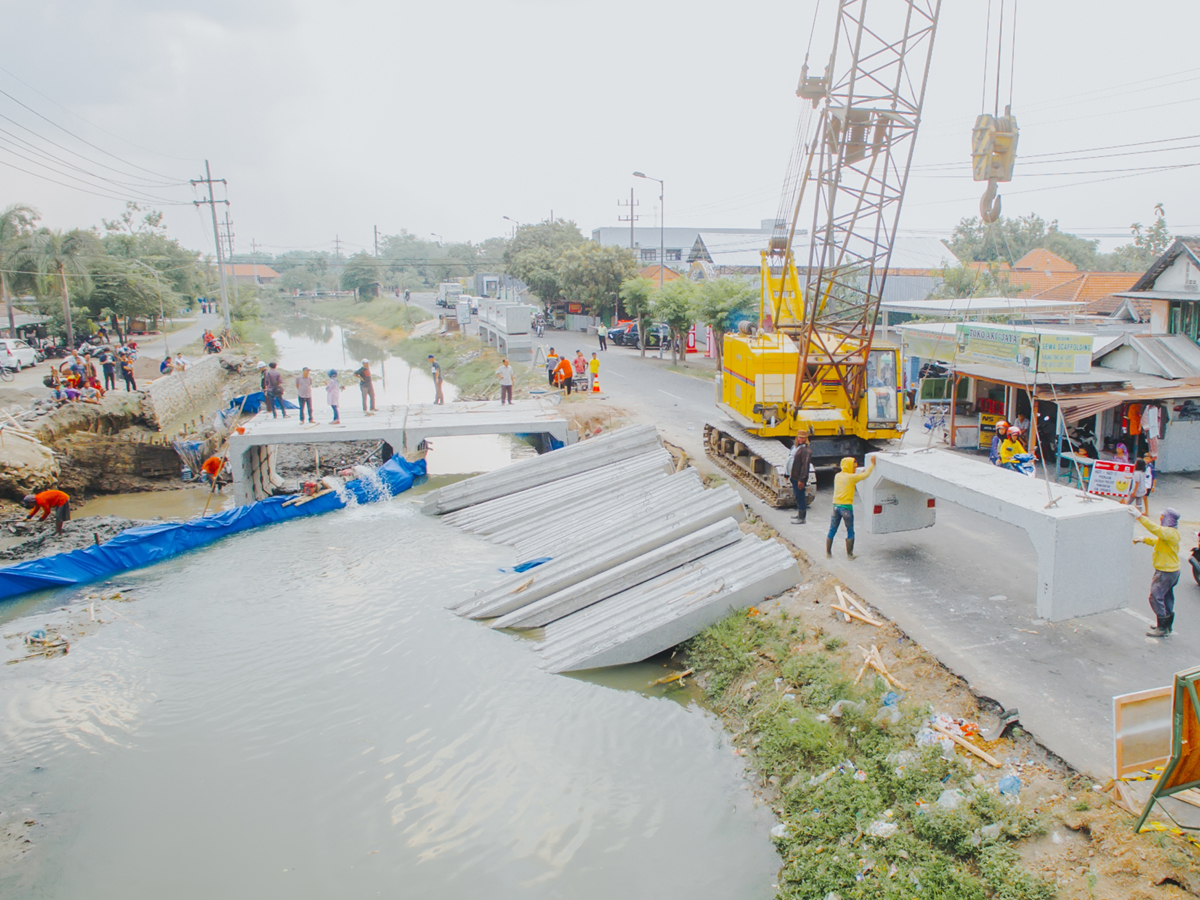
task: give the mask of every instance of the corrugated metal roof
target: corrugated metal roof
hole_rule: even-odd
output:
[[[886,302],[882,304],[886,311],[926,315],[953,316],[957,317],[985,315],[1024,315],[1030,313],[1043,313],[1053,310],[1067,311],[1080,307],[1079,303],[1006,297],[937,299],[902,302]]]
[[[771,234],[766,232],[702,232],[698,236],[711,258],[714,266],[756,268],[761,265],[761,251],[767,249]],[[902,269],[928,273],[947,263],[954,263],[954,256],[939,238],[919,235],[899,235],[895,240],[889,265],[889,272]],[[797,267],[803,270],[807,269],[810,251],[809,238],[798,236],[792,248]]]
[[[1192,378],[1200,378],[1200,348],[1185,335],[1170,335],[1152,336],[1130,336],[1129,343],[1139,352],[1139,370],[1173,380]]]

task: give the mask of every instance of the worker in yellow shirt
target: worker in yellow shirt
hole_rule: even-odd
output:
[[[1180,564],[1179,554],[1180,536],[1177,527],[1180,515],[1178,511],[1168,508],[1164,510],[1157,525],[1133,507],[1126,508],[1153,536],[1133,539],[1134,544],[1143,543],[1154,547],[1152,562],[1155,571],[1152,579],[1149,601],[1157,620],[1156,627],[1145,633],[1151,637],[1164,637],[1171,635],[1174,616],[1174,598],[1173,591],[1179,580]]]
[[[596,380],[598,376],[600,364],[596,353],[592,352],[591,358],[588,362],[588,373],[589,377],[588,388],[589,393],[593,391]]]
[[[852,457],[843,458],[841,462],[841,471],[835,475],[832,514],[826,542],[826,558],[832,557],[833,541],[842,521],[846,522],[846,549],[848,558],[854,559],[854,544],[855,540],[853,503],[856,484],[871,475],[875,465],[873,453],[867,469],[858,472],[856,462]]]

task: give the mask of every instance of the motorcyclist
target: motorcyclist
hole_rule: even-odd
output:
[[[1001,419],[995,423],[994,430],[994,434],[990,445],[989,458],[990,462],[994,465],[999,465],[999,449],[1005,438],[1009,427],[1005,420]]]
[[[1017,426],[1013,426],[1008,429],[1006,438],[999,447],[999,466],[1016,470],[1020,461],[1016,458],[1027,453],[1021,441],[1021,431]]]

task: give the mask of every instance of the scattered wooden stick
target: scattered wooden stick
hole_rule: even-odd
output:
[[[1003,765],[997,760],[985,751],[979,748],[964,738],[950,731],[934,721],[931,726],[933,730],[949,738],[954,742],[986,762],[995,768],[999,768]]]
[[[859,645],[858,647],[864,658],[864,664],[855,680],[855,684],[859,683],[865,672],[867,667],[873,668],[890,684],[898,690],[908,691],[910,689],[905,684],[889,672],[880,655],[876,645],[871,645],[869,650]]]
[[[879,627],[883,624],[860,612],[856,609],[852,609],[846,606],[840,606],[836,604],[831,604],[831,608],[842,613],[846,617],[846,621],[849,622],[851,616],[875,627]]]
[[[121,613],[114,610],[105,603],[102,607],[114,615],[124,619],[137,627],[144,629],[144,626],[140,624]]]
[[[665,676],[652,682],[653,685],[663,685],[672,683],[678,681],[682,681],[685,677],[694,673],[694,668],[689,668],[685,670]]]
[[[835,585],[835,590],[843,605],[850,605],[858,609],[863,615],[873,619],[871,611],[868,607],[856,598],[850,591],[842,589],[839,585]]]

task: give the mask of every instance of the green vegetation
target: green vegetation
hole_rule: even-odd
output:
[[[1154,206],[1155,223],[1148,227],[1134,222],[1130,227],[1133,242],[1121,246],[1111,253],[1098,253],[1099,242],[1060,231],[1056,219],[1048,223],[1038,215],[1001,219],[991,227],[976,217],[962,219],[956,227],[948,244],[957,259],[963,263],[982,262],[1014,263],[1032,249],[1043,248],[1067,260],[1084,271],[1109,271],[1142,272],[1167,249],[1172,239],[1166,224],[1164,206],[1160,203]]]
[[[428,367],[428,355],[433,354],[440,365],[443,378],[459,388],[462,399],[495,399],[499,397],[499,383],[495,373],[501,362],[501,356],[474,338],[430,334],[418,337],[410,337],[396,344],[393,350],[415,368],[424,369]],[[542,369],[532,370],[526,365],[514,365],[514,398],[526,395],[531,385],[546,386]]]
[[[1039,817],[978,784],[961,758],[945,760],[938,747],[918,747],[914,737],[929,711],[901,703],[901,722],[884,726],[874,719],[888,686],[880,679],[855,686],[842,641],[803,633],[793,620],[735,614],[692,639],[683,647],[688,665],[700,672],[706,692],[718,710],[737,723],[761,778],[779,786],[776,804],[784,827],[774,840],[782,858],[778,897],[803,899],[827,897],[905,899],[934,896],[940,900],[1052,900],[1055,886],[1024,869],[1014,843],[1041,832]],[[839,719],[828,716],[837,700],[853,701],[861,706],[846,704]]]

